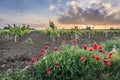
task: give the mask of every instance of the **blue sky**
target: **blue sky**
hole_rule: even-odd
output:
[[[80,24],[89,25],[102,25],[106,24],[113,25],[111,24],[118,25],[120,24],[120,0],[83,0],[0,0],[0,27],[3,27],[7,25],[5,24],[21,24],[25,23],[26,24],[30,24],[30,25],[38,28],[48,26],[48,24],[49,20],[53,20],[56,24],[56,25],[60,27],[64,25],[68,25],[66,26],[73,25],[82,25]]]

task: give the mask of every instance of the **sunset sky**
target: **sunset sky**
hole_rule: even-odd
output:
[[[105,24],[107,25],[106,28],[114,27],[119,28],[120,28],[120,0],[0,0],[0,28],[2,28],[8,24],[14,24],[14,23],[18,25],[24,24],[28,24],[32,27],[36,28],[37,29],[47,28],[50,20],[54,21],[54,22],[58,28],[69,28],[73,27],[77,25],[92,25],[99,29],[101,28],[105,28]]]

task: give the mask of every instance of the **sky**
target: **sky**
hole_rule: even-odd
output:
[[[28,24],[32,27],[38,29],[47,28],[49,25],[49,20],[54,21],[54,22],[58,28],[69,28],[73,27],[77,25],[93,25],[98,27],[99,28],[103,28],[103,26],[107,25],[108,29],[110,27],[115,27],[120,28],[120,0],[0,0],[0,29],[8,25],[6,24],[18,24],[16,25]]]

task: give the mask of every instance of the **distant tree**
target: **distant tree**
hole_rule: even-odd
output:
[[[91,27],[89,26],[86,27],[87,30],[91,30]]]
[[[74,28],[75,30],[79,30],[78,27],[79,26],[75,26]]]
[[[53,30],[57,29],[56,28],[55,25],[53,21],[49,21],[49,27]]]
[[[3,28],[4,29],[10,29],[12,26],[10,24],[6,24],[9,25]]]
[[[30,25],[27,25],[27,29],[30,29]]]

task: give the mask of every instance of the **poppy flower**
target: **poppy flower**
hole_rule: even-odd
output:
[[[45,52],[44,48],[41,52]]]
[[[109,58],[112,59],[112,53],[111,51],[108,55]]]
[[[35,62],[34,59],[31,59],[30,62],[32,64]]]
[[[89,48],[89,51],[92,52],[93,50],[93,48]]]
[[[65,44],[66,42],[66,40],[63,40],[62,43]]]
[[[110,66],[110,62],[108,61],[105,62],[106,66]]]
[[[112,52],[110,52],[109,55],[112,55]]]
[[[93,44],[93,49],[96,50],[98,50],[98,44],[96,43]]]
[[[109,55],[109,58],[112,59],[112,55]]]
[[[96,58],[96,56],[94,55],[92,55],[92,58]]]
[[[80,59],[80,61],[84,62],[85,61],[85,57],[83,55]]]
[[[99,52],[103,52],[103,50],[101,49],[99,49]]]
[[[44,46],[44,49],[48,49],[50,47],[48,46]]]
[[[97,61],[100,61],[100,57],[98,56],[95,57]]]
[[[77,43],[77,40],[75,39],[71,42],[76,43]]]
[[[45,52],[42,52],[38,55],[41,57],[45,55]]]
[[[39,59],[40,58],[35,58],[35,62],[36,60],[38,63]]]
[[[58,68],[60,67],[59,62],[55,62],[55,67]]]
[[[55,47],[54,50],[57,51],[60,49],[57,47]]]
[[[99,46],[99,49],[103,49],[103,46]]]
[[[108,58],[104,58],[104,62],[107,62],[108,60]]]
[[[50,69],[51,68],[46,68],[46,71],[48,75],[52,74],[52,73]]]
[[[47,75],[48,73],[49,75],[53,73],[51,71],[47,71]]]
[[[87,50],[88,46],[86,45],[84,45],[84,50]]]

